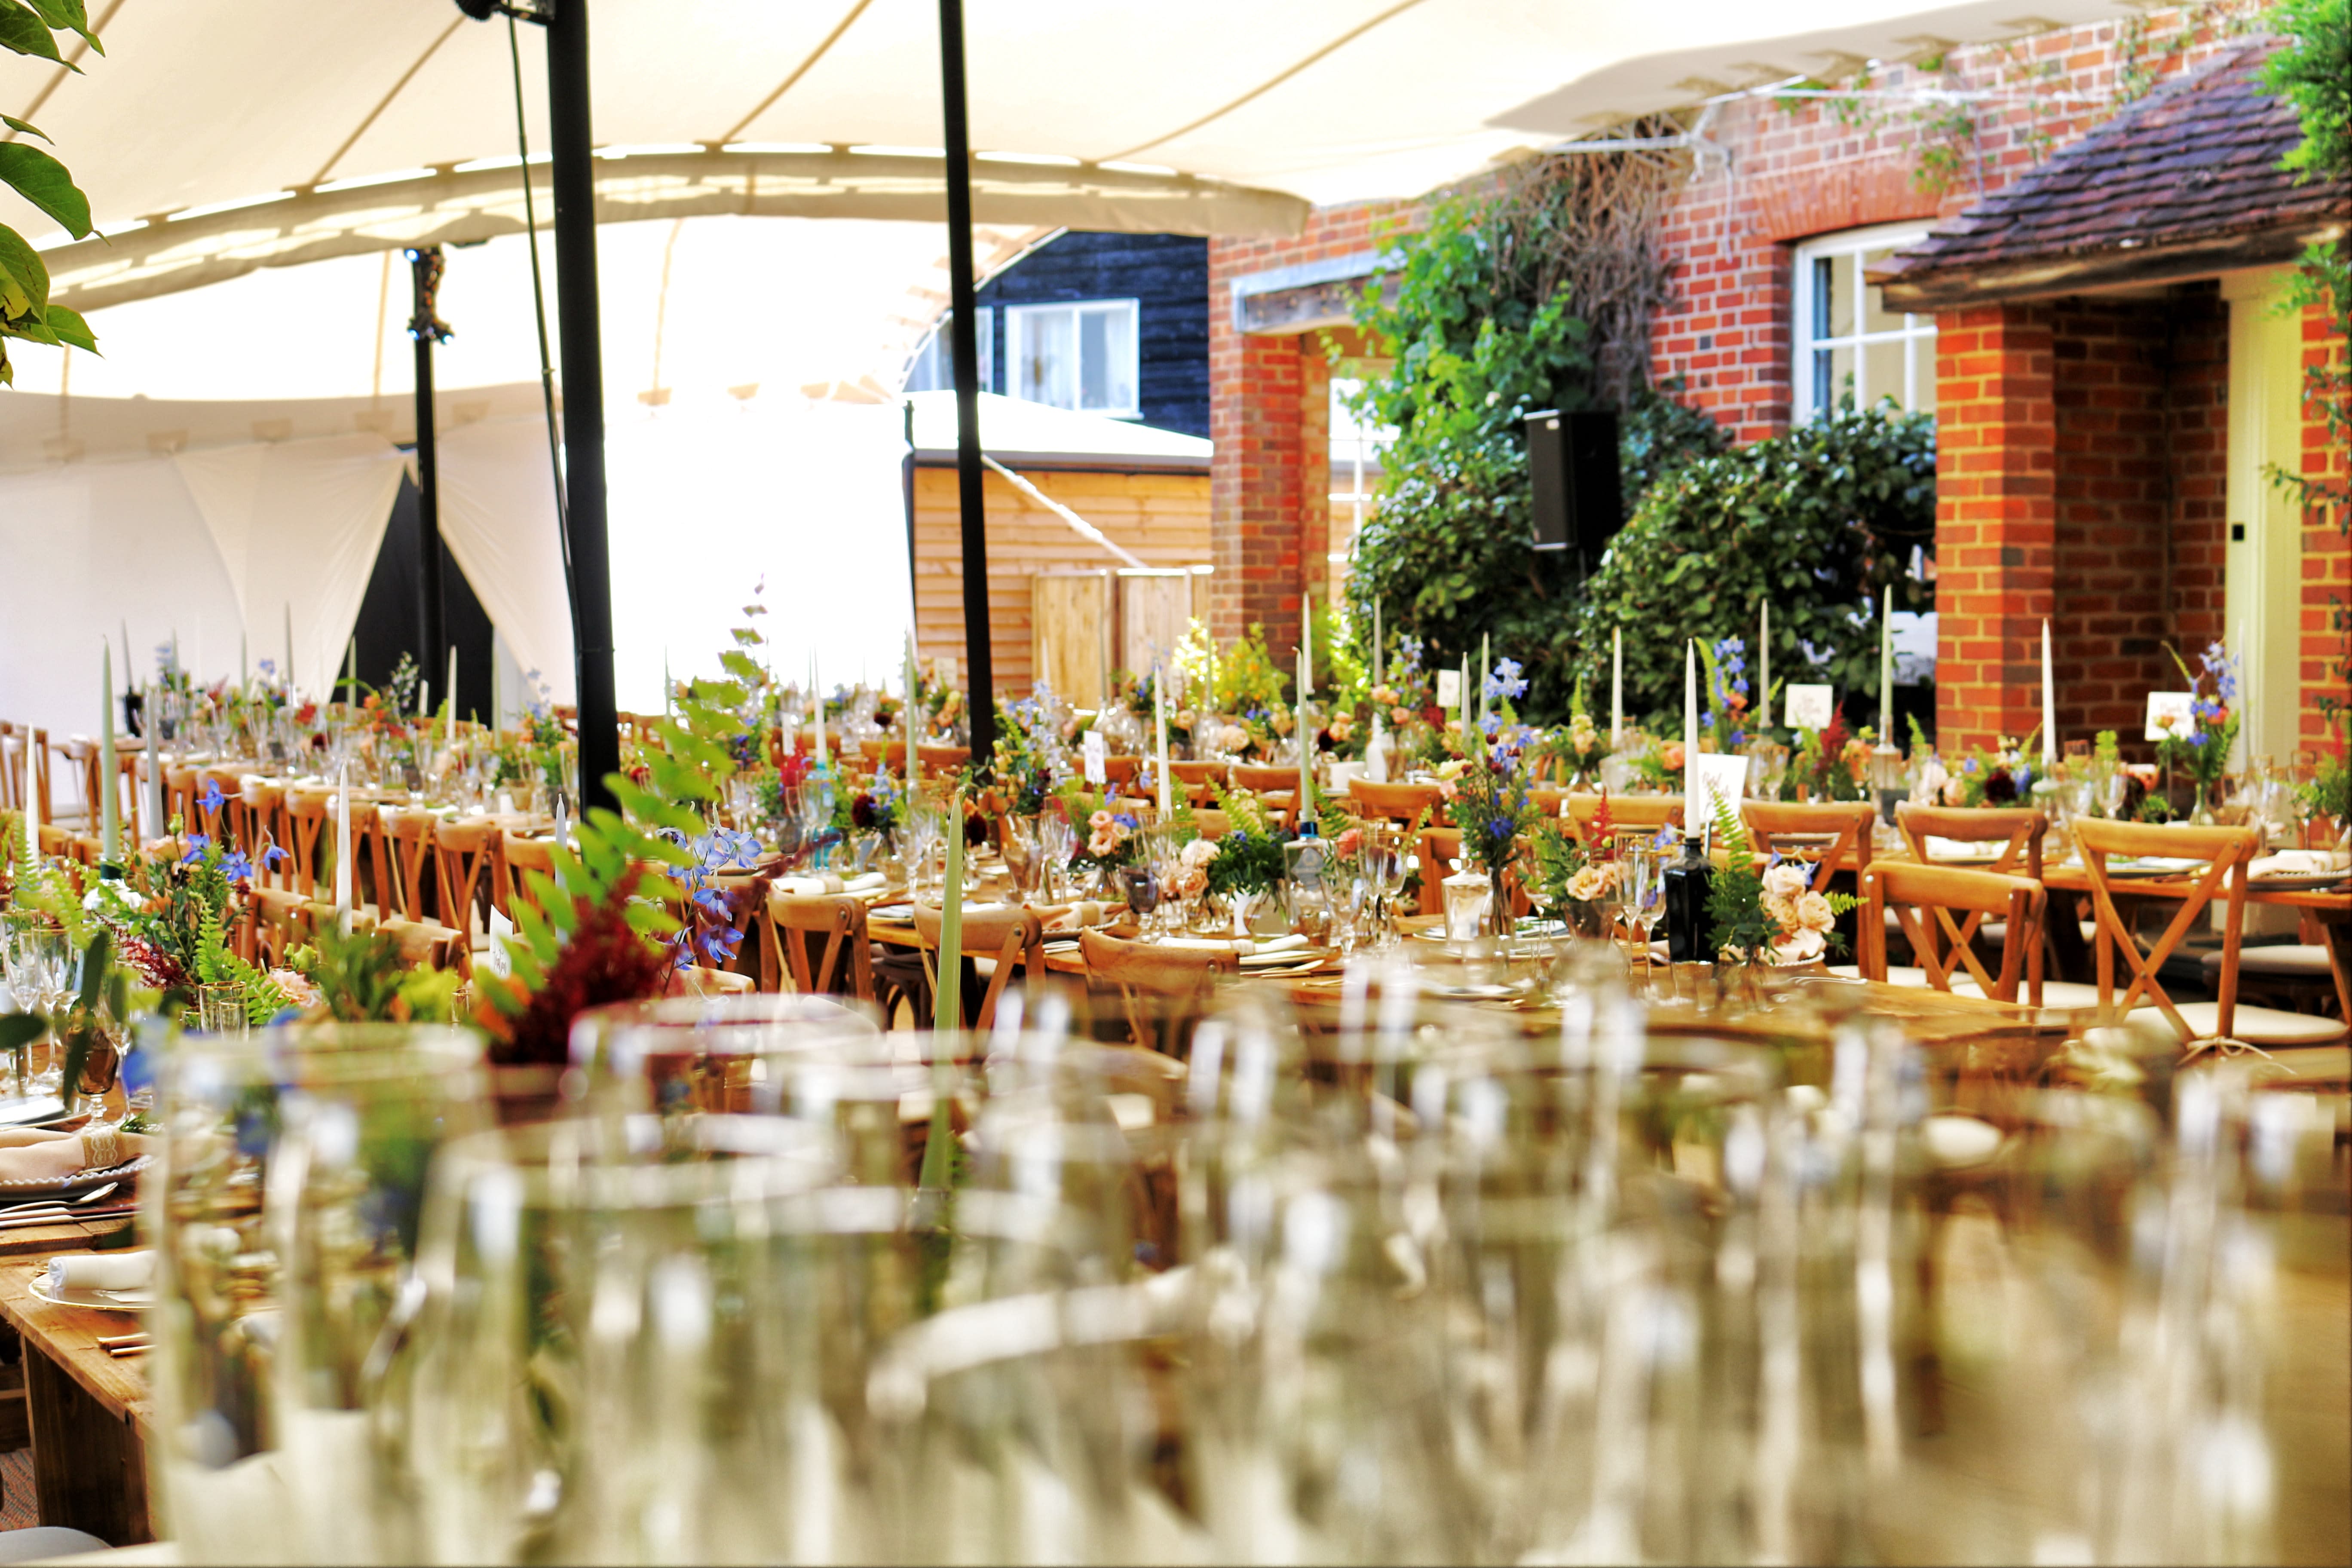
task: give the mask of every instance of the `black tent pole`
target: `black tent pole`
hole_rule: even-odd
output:
[[[992,749],[995,729],[983,479],[978,424],[977,329],[970,184],[970,157],[961,0],[940,0],[945,164],[951,292],[950,336],[957,408],[957,442],[962,580],[971,745],[975,762],[985,763]]]
[[[558,334],[563,402],[566,526],[571,563],[580,744],[579,778],[583,807],[615,805],[605,778],[620,769],[614,662],[590,92],[588,0],[560,0],[547,24],[554,246],[558,287]]]
[[[444,253],[438,245],[406,250],[412,267],[414,311],[408,327],[414,340],[416,455],[418,466],[419,618],[417,659],[425,681],[437,678],[446,667],[441,559],[443,543],[438,527],[438,490],[434,370],[434,348],[451,335],[450,329],[436,317],[436,298],[445,266]],[[446,693],[455,713],[455,692]]]

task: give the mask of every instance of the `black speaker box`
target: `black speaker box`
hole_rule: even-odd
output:
[[[1544,411],[1527,416],[1535,542],[1537,551],[1580,550],[1589,564],[1594,563],[1623,521],[1617,415],[1612,411],[1569,413]]]

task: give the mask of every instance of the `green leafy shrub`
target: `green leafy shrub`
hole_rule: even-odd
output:
[[[1769,597],[1773,608],[1774,673],[1781,680],[1827,682],[1844,691],[1874,692],[1878,671],[1878,610],[1881,590],[1892,584],[1897,610],[1932,610],[1933,588],[1906,575],[1914,546],[1932,549],[1935,516],[1935,441],[1932,417],[1882,407],[1848,407],[1785,434],[1687,463],[1648,490],[1556,635],[1554,645],[1565,676],[1606,685],[1613,629],[1622,629],[1627,710],[1679,715],[1685,638],[1754,637],[1759,603]],[[1792,653],[1791,643],[1811,647],[1811,668]],[[1530,652],[1511,643],[1514,657],[1529,659]]]

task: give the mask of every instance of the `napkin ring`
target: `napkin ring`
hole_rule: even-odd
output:
[[[124,1148],[122,1134],[113,1126],[92,1125],[85,1128],[81,1134],[87,1161],[85,1169],[98,1171],[110,1169],[123,1163]]]

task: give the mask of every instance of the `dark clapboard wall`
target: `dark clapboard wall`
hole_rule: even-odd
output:
[[[1209,436],[1207,240],[1181,236],[1067,232],[1055,237],[983,286],[976,297],[982,307],[1134,298],[1139,301],[1140,404],[1143,424],[1202,437]],[[992,324],[996,351],[992,391],[1004,392],[1006,324],[1000,311]]]

